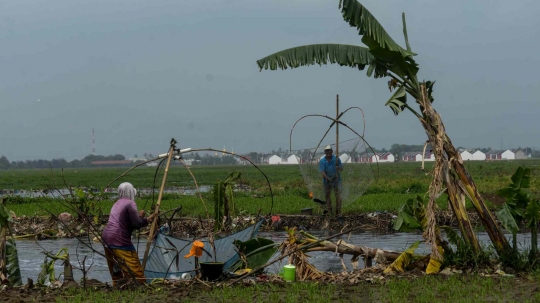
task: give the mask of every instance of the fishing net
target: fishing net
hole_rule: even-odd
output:
[[[308,192],[311,199],[325,209],[327,209],[325,188],[320,168],[321,160],[325,158],[325,147],[330,146],[333,151],[333,156],[338,157],[342,165],[342,170],[337,173],[337,184],[339,188],[341,199],[341,210],[348,205],[358,201],[375,179],[379,161],[373,150],[365,140],[365,120],[363,126],[364,130],[359,132],[350,126],[358,122],[357,116],[354,120],[346,121],[351,117],[346,117],[345,113],[351,109],[357,109],[361,111],[363,116],[363,111],[357,107],[351,107],[340,115],[339,136],[334,137],[330,131],[335,129],[335,122],[328,126],[328,119],[311,119],[302,123],[297,123],[306,117],[329,118],[328,116],[318,115],[308,115],[301,118],[294,124],[290,136],[290,150],[296,157],[299,166]],[[336,210],[336,198],[333,188],[330,195],[332,209]],[[303,145],[313,147],[305,148],[293,148],[293,142],[295,146]],[[336,147],[336,137],[341,139]],[[293,141],[293,132],[295,136]]]
[[[373,157],[373,152],[367,147],[365,142],[359,137],[348,140],[339,143],[339,158],[343,166],[343,170],[338,172],[341,183],[341,190],[342,208],[359,199],[374,180],[373,163],[368,161]],[[306,186],[310,196],[316,202],[322,206],[326,201],[322,175],[319,169],[320,162],[325,156],[324,149],[327,145],[331,145],[335,157],[336,148],[335,144],[322,144],[318,147],[298,150],[292,152],[299,158],[299,166]],[[333,192],[331,194],[332,203],[335,203],[335,196]]]

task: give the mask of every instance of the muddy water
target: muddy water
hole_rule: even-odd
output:
[[[61,248],[65,247],[69,249],[72,265],[80,267],[76,254],[82,260],[87,255],[86,266],[90,268],[88,277],[105,282],[111,281],[105,258],[99,255],[93,255],[91,250],[76,239],[58,239],[56,240],[43,240],[38,243],[32,240],[18,240],[17,244],[23,280],[26,284],[26,278],[31,278],[36,281],[44,260],[43,249],[47,250],[56,254]],[[359,246],[377,247],[382,249],[402,251],[416,241],[423,239],[420,233],[397,233],[381,231],[367,231],[354,233],[348,239],[348,235],[342,238],[346,241]],[[339,272],[343,269],[339,256],[330,252],[312,252],[310,261],[320,270]],[[271,239],[275,242],[282,242],[287,235],[283,232],[273,232],[269,233],[259,233],[259,236]],[[524,248],[530,246],[530,234],[518,234],[518,242]],[[146,240],[141,240],[138,249],[140,258],[143,258]],[[278,272],[284,263],[274,264],[267,269],[271,272]],[[485,244],[490,243],[486,233],[478,233],[479,240]],[[416,253],[425,253],[430,250],[422,243]],[[311,233],[321,237],[330,236],[329,232],[320,231]],[[344,261],[349,270],[353,270],[349,256],[345,256]],[[103,253],[103,247],[98,243],[88,243],[97,250]],[[57,262],[56,271],[57,276],[63,272],[61,262]],[[81,271],[74,270],[75,279],[79,281],[82,276]]]

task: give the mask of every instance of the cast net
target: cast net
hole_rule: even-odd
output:
[[[333,156],[336,156],[336,150],[339,154],[339,158],[343,166],[343,170],[337,174],[341,185],[341,190],[342,210],[353,203],[359,203],[360,198],[375,179],[376,173],[378,170],[378,158],[363,138],[351,130],[344,127],[340,127],[340,137],[349,138],[339,142],[338,146],[336,149],[335,139],[331,142],[332,136],[325,135],[321,141],[320,137],[323,132],[318,132],[319,138],[311,134],[312,139],[308,141],[314,142],[315,147],[290,150],[296,156],[296,160],[299,166],[310,198],[317,204],[326,209],[325,189],[323,183],[323,177],[320,171],[320,162],[325,156],[324,150],[329,144],[333,151]],[[316,128],[312,125],[303,131],[303,137],[309,136],[309,133],[317,133]],[[334,190],[331,193],[331,199],[334,210],[336,200]],[[308,140],[302,140],[304,144]]]
[[[373,157],[373,153],[366,145],[361,138],[355,138],[339,143],[339,158],[343,166],[343,170],[338,172],[338,176],[341,181],[341,191],[342,207],[346,206],[360,198],[374,179],[373,162],[369,162]],[[325,202],[325,192],[323,184],[323,178],[319,170],[320,162],[325,156],[324,151],[324,147],[328,145],[332,147],[335,157],[336,148],[335,144],[326,144],[318,147],[299,150],[293,152],[297,157],[303,178],[310,197],[315,201],[322,205],[321,201]],[[333,192],[330,197],[335,201],[335,196]]]

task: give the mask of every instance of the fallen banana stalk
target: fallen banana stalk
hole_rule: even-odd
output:
[[[348,243],[341,239],[335,243],[327,240],[320,241],[318,238],[304,231],[298,233],[307,237],[303,240],[307,242],[313,243],[317,242],[317,245],[306,249],[307,252],[320,251],[327,251],[342,255],[353,255],[353,263],[359,256],[363,256],[365,267],[367,268],[372,266],[372,260],[377,257],[377,259],[384,259],[389,262],[396,260],[401,254],[401,252],[392,251],[379,249],[380,248],[372,248],[364,246],[358,246]]]

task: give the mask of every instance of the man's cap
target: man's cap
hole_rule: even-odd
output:
[[[332,150],[332,149],[331,145],[327,145],[324,150],[326,151],[327,150]]]

